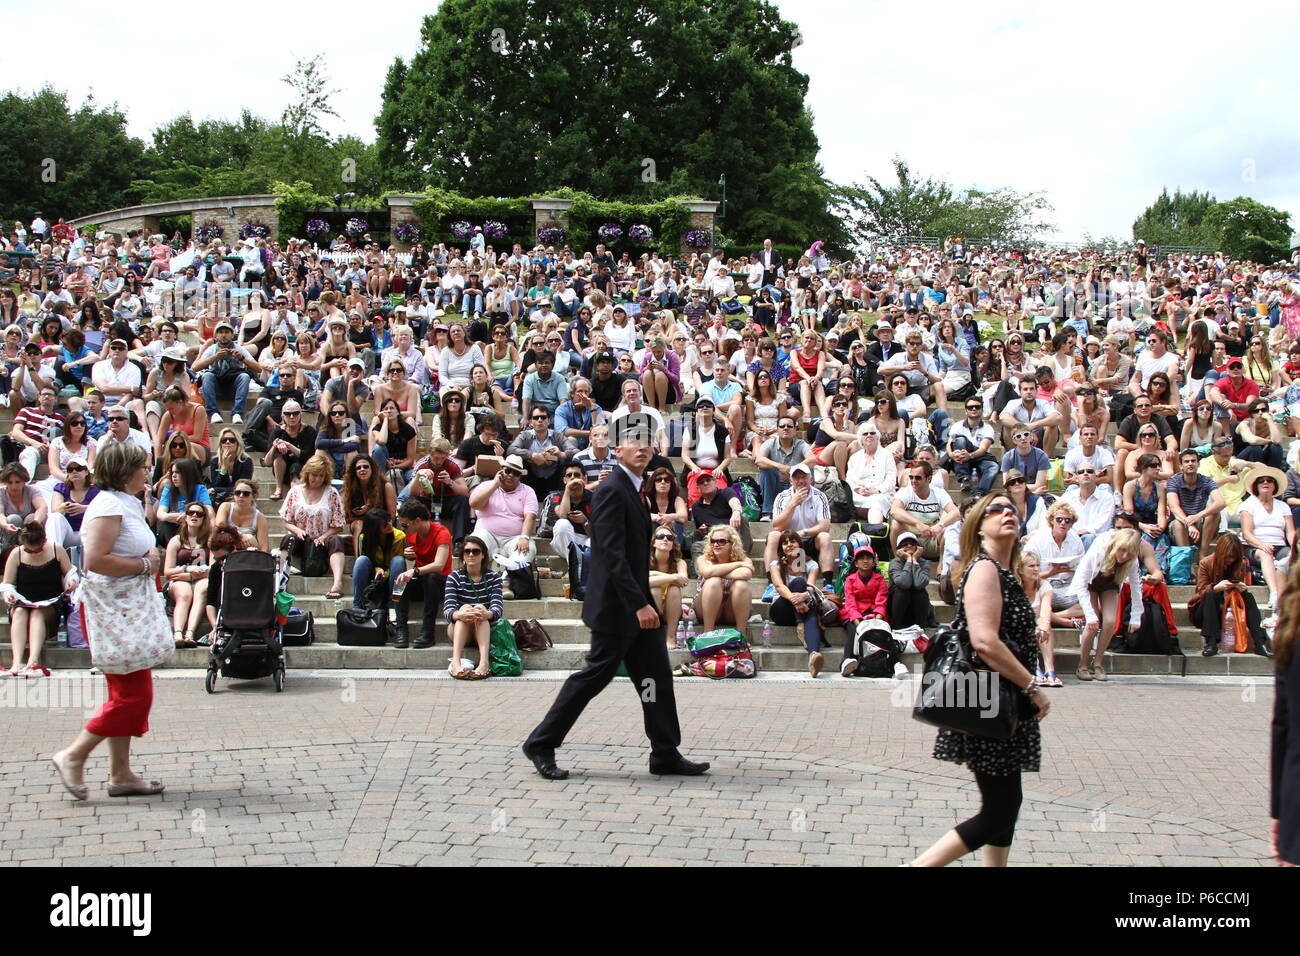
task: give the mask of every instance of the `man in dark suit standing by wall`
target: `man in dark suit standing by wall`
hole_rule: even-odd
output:
[[[592,630],[592,643],[585,668],[568,677],[550,711],[525,742],[523,750],[544,778],[562,780],[569,774],[555,765],[555,752],[590,701],[608,685],[623,661],[643,708],[645,731],[651,743],[650,773],[696,775],[707,772],[709,764],[688,762],[678,751],[681,738],[670,667],[661,623],[651,597],[648,578],[651,525],[648,502],[642,491],[643,474],[655,450],[653,421],[646,414],[630,413],[612,423],[613,439],[618,465],[597,488],[591,501],[590,568],[582,619]]]

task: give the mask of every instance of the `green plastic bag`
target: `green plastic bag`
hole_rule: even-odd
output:
[[[701,633],[688,640],[689,650],[694,651],[703,651],[726,644],[744,641],[744,636],[740,631],[734,628],[722,627]]]
[[[276,594],[275,600],[277,613],[287,617],[295,604],[295,596],[285,591],[281,591]]]
[[[421,401],[421,411],[425,414],[431,414],[436,415],[440,412],[441,404],[439,395],[433,391],[422,394]]]
[[[503,617],[491,627],[490,660],[490,669],[493,677],[504,676],[519,676],[523,670],[521,657],[517,647],[512,625]]]

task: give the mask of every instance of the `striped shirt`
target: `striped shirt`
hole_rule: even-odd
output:
[[[448,576],[445,587],[443,612],[446,620],[451,624],[453,614],[464,605],[481,604],[489,610],[492,623],[500,620],[504,614],[502,576],[500,572],[489,569],[484,572],[480,581],[474,583],[464,569],[458,569]]]

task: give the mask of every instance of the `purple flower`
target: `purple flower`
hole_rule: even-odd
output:
[[[632,242],[638,245],[647,245],[654,240],[654,232],[652,228],[645,224],[633,224],[628,228],[627,233],[628,239]]]
[[[467,239],[473,234],[473,225],[467,221],[459,220],[451,223],[451,232],[454,237],[460,239]]]
[[[553,224],[541,227],[538,231],[538,238],[540,242],[549,245],[557,244],[563,242],[567,233],[564,228],[558,225]]]
[[[394,236],[400,241],[408,243],[413,243],[418,241],[420,237],[420,228],[418,224],[413,222],[404,222],[397,225],[394,230]]]
[[[506,225],[499,221],[493,220],[489,220],[484,223],[482,228],[485,237],[489,239],[504,239],[509,234]]]
[[[609,222],[599,227],[597,231],[598,236],[605,242],[610,243],[616,242],[622,238],[623,232],[622,228],[616,223]]]
[[[369,230],[369,226],[366,220],[359,217],[353,217],[348,219],[345,225],[345,231],[349,236],[356,237],[361,236]]]
[[[305,230],[309,238],[318,238],[328,233],[329,229],[329,224],[325,220],[318,218],[313,218],[305,223]]]
[[[270,232],[269,227],[260,222],[255,221],[243,224],[240,228],[239,235],[240,239],[259,238],[265,238],[269,236]]]
[[[689,247],[697,249],[702,249],[711,247],[712,243],[712,236],[710,230],[692,229],[683,234],[683,242]]]
[[[196,237],[201,242],[207,243],[221,238],[223,234],[222,228],[214,222],[209,222],[200,226],[196,231]]]

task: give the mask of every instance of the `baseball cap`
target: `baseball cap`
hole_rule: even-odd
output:
[[[704,407],[715,408],[717,407],[712,399],[706,397],[702,397],[697,400],[696,406],[697,410]]]
[[[1229,369],[1233,367],[1245,367],[1242,359],[1238,357],[1233,357],[1228,361],[1227,366]]]
[[[224,328],[233,332],[234,330],[233,326],[228,322],[223,321],[217,324],[214,329],[214,332],[220,330]]]
[[[790,475],[801,472],[810,476],[811,478],[812,472],[808,465],[802,462],[799,462],[790,469]]]
[[[868,555],[874,558],[875,554],[874,550],[868,545],[864,544],[856,548],[853,554],[853,559],[856,563],[857,558],[863,555]]]
[[[596,355],[593,359],[593,365],[605,362],[613,363],[614,361],[612,354],[603,352]]]
[[[901,547],[908,544],[919,545],[919,539],[913,532],[904,532],[898,536],[895,547]]]
[[[360,368],[364,370],[365,366],[363,361],[358,358],[352,358],[348,363],[348,368],[355,367]]]

